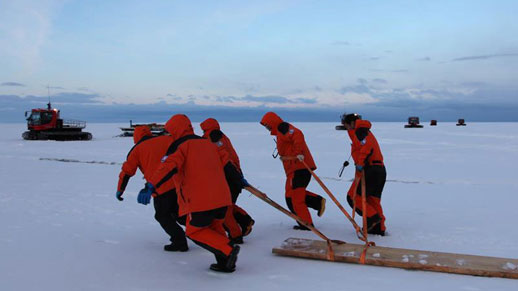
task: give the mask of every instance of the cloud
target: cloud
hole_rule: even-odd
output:
[[[375,78],[371,80],[373,81],[372,82],[380,84],[387,84],[388,82],[387,80],[379,78]]]
[[[293,102],[293,101],[285,97],[279,96],[257,96],[247,95],[247,96],[240,98],[238,100],[256,102],[265,103],[269,103],[284,104]]]
[[[218,96],[214,99],[218,102],[225,103],[233,103],[238,100],[238,98],[231,96],[226,96],[220,97],[222,96]]]
[[[311,104],[317,104],[317,102],[316,98],[296,98],[295,101],[296,103]]]
[[[380,72],[397,73],[406,73],[410,71],[407,69],[398,69],[392,70],[376,69],[371,69],[368,71],[375,72]]]
[[[3,82],[5,83],[1,83],[0,86],[6,86],[21,87],[26,87],[26,85],[20,83],[14,82]]]
[[[382,58],[378,57],[370,57],[369,60],[374,61],[380,60]]]
[[[52,18],[65,2],[58,0],[32,1],[0,1],[0,32],[0,40],[3,44],[8,43],[8,47],[4,45],[0,46],[0,54],[7,57],[12,64],[22,70],[34,70],[39,62],[40,54],[40,50],[47,41],[48,36],[51,32],[52,22]]]
[[[235,107],[237,106],[246,107],[269,106],[296,107],[298,106],[307,107],[307,105],[313,105],[318,104],[318,99],[314,97],[300,96],[295,96],[289,97],[278,95],[254,96],[256,95],[234,96],[219,96],[201,95],[203,96],[191,95],[184,97],[178,96],[174,94],[168,94],[164,101],[168,101],[173,104],[186,104],[188,103],[199,106],[231,106]]]
[[[450,60],[453,62],[461,61],[480,60],[485,60],[493,58],[513,57],[517,57],[518,55],[518,53],[509,53],[505,54],[497,54],[487,55],[469,56],[457,58]]]
[[[431,61],[431,58],[429,57],[425,57],[421,58],[418,58],[417,61]]]
[[[336,41],[332,43],[332,45],[343,46],[347,46],[351,45],[351,43],[347,41]]]
[[[51,102],[70,104],[74,103],[79,104],[101,104],[102,102],[100,99],[101,95],[93,93],[89,94],[72,92],[63,92],[51,96]]]
[[[165,96],[170,97],[171,97],[172,100],[177,101],[181,101],[182,99],[182,98],[174,94],[170,94],[170,93]]]
[[[371,91],[370,89],[365,82],[361,82],[364,80],[362,79],[360,79],[358,83],[360,83],[358,85],[348,86],[344,86],[338,90],[339,93],[343,95],[347,94],[348,93],[354,93],[361,94],[368,93]]]
[[[36,107],[40,107],[44,105],[48,102],[48,96],[39,96],[29,95],[25,96],[9,95],[0,95],[0,107],[28,107],[32,108]],[[103,104],[100,99],[98,94],[87,94],[71,92],[63,92],[51,96],[51,103],[56,104],[64,105],[65,104]]]
[[[60,86],[47,86],[49,87],[45,87],[49,89],[60,90],[62,90],[66,89]]]

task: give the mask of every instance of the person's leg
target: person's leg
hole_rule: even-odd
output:
[[[325,207],[326,199],[319,195],[314,193],[307,190],[306,189],[306,194],[305,201],[306,205],[311,208],[318,211],[318,216],[322,216],[325,210]]]
[[[232,272],[235,268],[235,263],[239,250],[239,246],[231,246],[229,240],[226,236],[223,227],[223,221],[226,211],[226,207],[225,207],[212,210],[192,213],[187,223],[186,234],[192,241],[214,254],[218,263],[210,266],[212,270],[226,272]]]
[[[229,239],[220,230],[215,230],[215,227],[211,227],[215,219],[215,210],[208,210],[210,211],[197,212],[193,212],[187,224],[186,233],[189,238],[202,247],[216,254],[220,254],[224,256],[228,256],[232,249],[229,243]],[[226,211],[226,206],[223,211],[223,217]]]
[[[227,210],[224,219],[223,225],[224,229],[228,232],[230,240],[238,243],[242,243],[242,236],[243,236],[240,225],[239,225],[234,216],[234,209],[233,211],[234,206],[232,205],[228,207],[227,206]]]
[[[292,190],[292,199],[293,209],[296,215],[300,217],[303,221],[311,225],[313,225],[312,219],[307,206],[305,202],[305,196],[306,198],[305,189],[303,188],[297,188]]]
[[[235,219],[240,226],[242,231],[242,236],[247,236],[252,230],[252,226],[253,226],[255,222],[249,214],[243,209],[237,205],[233,205],[233,214],[235,218]]]
[[[379,230],[384,232],[386,230],[385,223],[385,217],[383,213],[383,209],[382,208],[380,199],[376,197],[370,196],[367,199],[369,205],[371,205],[375,210],[376,208],[376,215],[378,216],[379,226]]]
[[[285,198],[287,206],[290,211],[295,214],[295,212],[293,208],[292,199],[292,187],[293,173],[292,173],[287,176],[285,186]]]
[[[305,202],[306,206],[318,211],[318,216],[322,216],[325,210],[325,205],[326,199],[321,196],[310,191],[306,189],[312,177],[310,172],[306,169],[302,169],[294,172],[293,183],[293,188],[297,188],[301,187],[305,189]]]
[[[384,166],[379,166],[375,165],[377,166],[372,166],[365,169],[366,180],[367,184],[367,201],[370,206],[375,209],[376,213],[371,219],[370,217],[371,224],[369,228],[370,233],[384,235],[386,229],[385,224],[385,218],[381,204],[381,199],[382,193],[386,179],[386,170]]]
[[[181,226],[177,223],[178,217],[178,205],[176,199],[176,194],[173,190],[157,196],[153,200],[155,211],[155,218],[164,230],[170,237],[171,245],[164,246],[164,249],[168,251],[188,251],[188,246],[184,231]]]

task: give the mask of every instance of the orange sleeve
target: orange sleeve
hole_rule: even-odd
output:
[[[134,176],[138,167],[138,151],[134,150],[130,153],[130,154],[127,159],[123,164],[119,175],[119,179],[117,189],[117,191],[122,191],[123,193],[125,189],[130,177]]]
[[[217,147],[217,151],[220,158],[220,160],[223,166],[227,164],[229,162],[231,162],[230,156],[228,152],[223,145],[219,145],[218,143],[212,143]]]
[[[373,148],[373,142],[371,138],[372,136],[370,133],[363,141],[359,141],[359,149],[357,157],[358,157],[358,160],[355,159],[356,164],[361,166],[365,166],[365,159],[366,161],[368,155],[372,152]]]
[[[301,131],[297,130],[296,129],[291,138],[293,142],[293,145],[294,155],[302,155],[306,146],[303,134]]]

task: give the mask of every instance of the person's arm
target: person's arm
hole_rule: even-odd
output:
[[[122,196],[131,177],[134,176],[138,167],[138,152],[134,149],[129,155],[126,161],[123,163],[119,177],[117,188],[116,197],[119,201],[123,200]]]
[[[370,134],[368,129],[365,130],[367,131],[364,130],[358,133],[358,129],[357,131],[357,135],[359,142],[358,160],[355,160],[356,165],[361,167],[362,170],[365,165],[365,163],[367,158],[371,153],[373,149],[373,143],[371,134]]]

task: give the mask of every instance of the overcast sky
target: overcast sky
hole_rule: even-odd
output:
[[[34,104],[45,102],[50,84],[50,94],[62,107],[88,105],[84,108],[114,107],[135,109],[134,104],[162,110],[166,108],[200,108],[218,110],[229,106],[239,110],[245,107],[261,111],[282,108],[299,112],[352,111],[369,112],[371,119],[399,120],[415,114],[425,115],[436,111],[435,118],[474,117],[485,112],[494,120],[518,120],[518,1],[344,1],[282,1],[278,0],[244,1],[107,1],[1,0],[0,6],[0,111],[6,116],[21,115]]]

